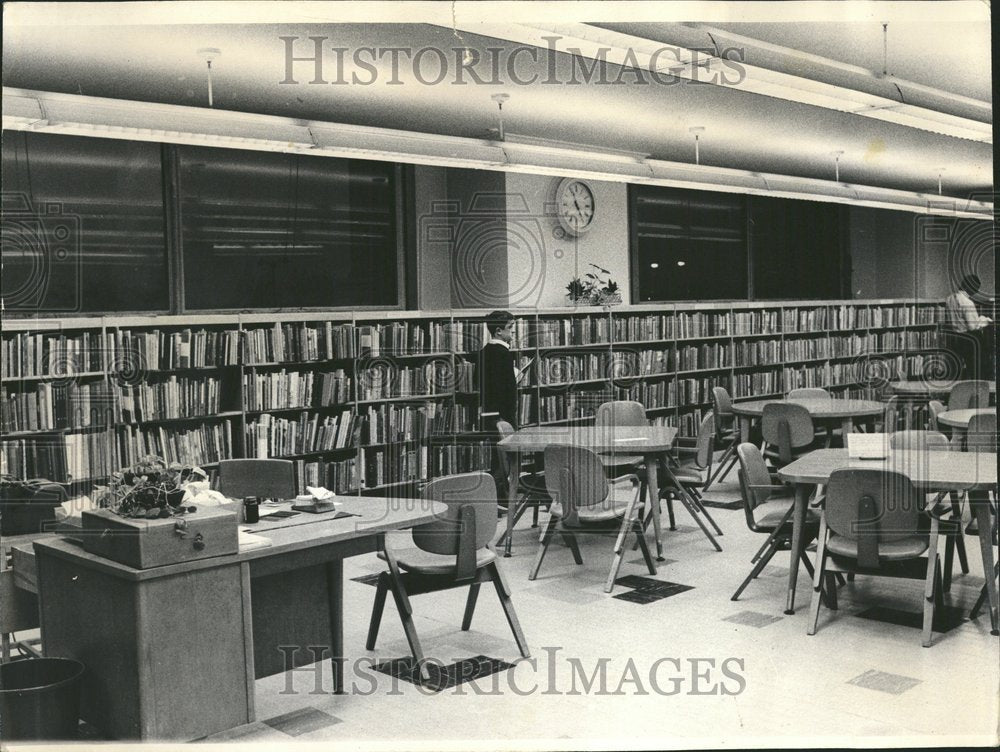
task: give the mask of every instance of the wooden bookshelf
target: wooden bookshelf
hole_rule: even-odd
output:
[[[474,362],[484,336],[485,310],[432,312],[360,311],[353,313],[304,313],[15,320],[4,322],[2,376],[2,432],[9,473],[87,485],[149,453],[213,468],[221,458],[281,456],[296,461],[300,485],[325,485],[344,495],[413,490],[434,476],[489,467],[490,453],[478,425]],[[736,399],[780,395],[795,387],[824,386],[837,396],[876,397],[890,380],[918,378],[928,355],[938,348],[938,301],[711,302],[517,311],[513,352],[519,366],[534,361],[519,385],[521,424],[566,425],[590,422],[599,404],[612,398],[642,401],[652,423],[678,426],[682,435],[693,435],[711,404],[711,387],[724,386]],[[906,415],[906,425],[920,425],[924,415]]]

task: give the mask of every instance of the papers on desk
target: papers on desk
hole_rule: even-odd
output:
[[[246,532],[242,530],[238,530],[238,546],[240,551],[245,551],[260,548],[268,547],[272,545],[271,539],[263,536]]]
[[[846,437],[847,451],[850,459],[884,459],[888,456],[889,448],[889,439],[887,433],[848,433]]]

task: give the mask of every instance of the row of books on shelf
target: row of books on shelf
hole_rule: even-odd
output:
[[[338,414],[322,416],[316,413],[303,412],[296,417],[280,417],[265,413],[247,422],[244,431],[248,456],[260,458],[271,458],[331,451],[356,446],[361,423],[351,410],[344,410]]]
[[[2,359],[0,363],[0,374],[5,378],[44,377],[64,377],[84,373],[103,372],[105,368],[101,331],[84,331],[75,335],[23,332],[19,332],[4,336],[2,343]]]
[[[447,405],[437,402],[427,402],[417,405],[395,403],[369,407],[360,413],[361,426],[360,439],[361,444],[382,444],[426,439],[433,435],[447,435],[457,432],[472,430],[472,409],[466,404]]]
[[[117,390],[107,382],[102,380],[85,383],[73,381],[68,383],[48,382],[33,384],[30,390],[14,390],[0,386],[0,424],[4,433],[51,430],[78,427],[108,426],[121,419],[120,404],[117,397]]]
[[[611,323],[607,316],[587,316],[555,319],[543,319],[533,322],[534,326],[529,328],[529,337],[525,340],[529,347],[542,347],[610,343]]]
[[[453,390],[449,363],[433,361],[422,365],[399,367],[395,364],[382,361],[373,361],[358,373],[357,392],[359,400],[366,401],[390,398],[429,396],[441,394],[450,394]]]
[[[179,331],[162,330],[158,329],[137,331],[129,329],[114,329],[106,333],[106,347],[109,354],[108,362],[112,371],[127,370],[132,373],[150,370],[164,370],[229,366],[240,364],[240,332],[235,329],[193,329],[187,328]]]
[[[243,329],[240,333],[242,359],[248,364],[347,359],[355,357],[357,351],[357,335],[353,324],[328,322],[302,322],[276,323],[270,327]]]
[[[317,461],[295,460],[295,467],[297,486],[300,492],[305,493],[305,487],[322,487],[341,495],[347,495],[355,492],[361,487],[361,478],[356,456],[347,459],[335,461]]]
[[[221,409],[221,384],[218,378],[190,378],[171,376],[167,380],[157,383],[144,383],[116,386],[112,393],[117,398],[115,422],[128,422],[132,423],[156,420],[216,415]]]
[[[320,373],[309,371],[252,371],[243,375],[243,397],[245,408],[252,411],[305,407],[316,407],[343,404],[351,401],[353,380],[344,369]]]
[[[123,426],[117,431],[54,434],[3,440],[0,444],[7,472],[22,478],[44,478],[60,482],[70,482],[105,478],[113,471],[132,464],[149,455],[161,456],[169,463],[175,462],[195,464],[214,463],[233,456],[232,427],[229,420],[220,423],[189,429],[169,429],[162,427],[147,427]]]

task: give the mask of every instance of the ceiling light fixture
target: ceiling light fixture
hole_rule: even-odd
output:
[[[695,164],[700,166],[699,137],[706,131],[705,127],[699,126],[689,127],[689,132],[694,135],[695,147]]]
[[[840,157],[844,154],[844,150],[837,150],[830,153],[834,159],[835,175],[835,182],[840,183],[839,172],[839,163]]]
[[[505,139],[502,109],[505,102],[509,101],[510,95],[506,93],[496,93],[491,96],[492,100],[497,103],[498,109],[498,126],[499,141],[504,141]]]
[[[222,54],[219,48],[210,48],[201,48],[196,51],[200,59],[205,60],[207,69],[208,103],[209,107],[213,107],[212,68],[212,61],[218,58]]]

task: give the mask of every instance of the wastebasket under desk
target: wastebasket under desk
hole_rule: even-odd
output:
[[[85,552],[80,546],[64,539],[35,542],[42,635],[45,655],[75,658],[86,665],[82,690],[81,717],[109,736],[120,739],[173,740],[198,738],[249,722],[253,719],[253,689],[252,633],[249,594],[242,580],[240,562],[236,556],[225,556],[144,570],[137,570]]]

